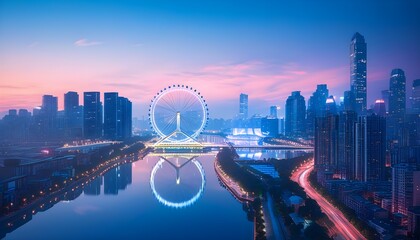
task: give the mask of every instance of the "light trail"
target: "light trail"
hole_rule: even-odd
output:
[[[318,203],[322,210],[327,216],[334,224],[337,231],[340,235],[346,239],[353,240],[366,239],[346,218],[341,212],[330,203],[311,186],[308,180],[309,175],[313,168],[313,161],[310,162],[302,166],[293,173],[291,179],[299,184],[305,191],[309,197],[313,199]]]

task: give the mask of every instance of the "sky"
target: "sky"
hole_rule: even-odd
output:
[[[79,91],[81,104],[84,91],[116,91],[133,102],[133,117],[141,117],[147,114],[150,101],[157,92],[171,84],[186,84],[198,89],[208,102],[210,118],[232,118],[239,112],[239,93],[249,94],[249,115],[256,114],[268,115],[270,105],[279,105],[283,110],[285,101],[292,91],[301,91],[306,101],[315,90],[317,84],[327,84],[331,95],[339,97],[350,88],[349,47],[351,38],[355,32],[360,32],[366,38],[368,53],[368,106],[380,97],[381,90],[388,89],[390,72],[395,68],[404,69],[407,79],[407,91],[413,80],[420,77],[420,1],[410,0],[401,1],[396,0],[374,1],[365,0],[345,1],[262,1],[195,0],[185,1],[154,0],[148,1],[86,1],[0,0],[0,114],[12,108],[26,108],[30,110],[41,104],[42,95],[51,94],[59,97],[59,109],[63,108],[63,94],[69,91]]]

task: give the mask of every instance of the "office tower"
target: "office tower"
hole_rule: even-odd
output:
[[[108,92],[104,94],[104,138],[113,140],[117,139],[117,117],[118,97],[118,93],[116,92]]]
[[[248,95],[246,94],[241,93],[240,96],[239,116],[240,119],[247,119],[248,117]]]
[[[315,118],[315,137],[314,160],[315,169],[317,172],[317,179],[322,185],[325,179],[325,173],[328,172],[335,173],[338,163],[338,132],[339,128],[338,115],[328,114],[327,116],[319,117]]]
[[[278,135],[279,129],[279,119],[271,116],[260,119],[262,120],[261,121],[261,131],[263,135],[270,137],[275,137]]]
[[[381,91],[382,99],[383,99],[385,103],[385,107],[387,112],[389,111],[389,101],[390,91],[388,90],[383,90]]]
[[[279,133],[284,135],[285,133],[285,119],[286,118],[282,117],[279,119]]]
[[[287,136],[300,137],[305,135],[305,118],[306,112],[305,101],[304,97],[300,93],[300,91],[293,91],[286,101],[285,115],[285,133]]]
[[[419,185],[419,170],[415,163],[399,163],[392,166],[392,211],[395,213],[400,213],[406,215],[408,208],[412,207],[415,199],[414,194],[419,192],[414,188]],[[414,203],[418,205],[418,202]]]
[[[361,181],[376,181],[385,180],[385,174],[386,132],[386,122],[385,118],[374,114],[366,116],[360,116],[355,126],[355,155],[354,153],[355,161],[355,179]]]
[[[354,97],[354,107],[357,114],[365,114],[367,109],[367,45],[364,38],[360,33],[356,32],[351,40],[350,49],[350,73],[351,91]]]
[[[17,110],[15,109],[9,109],[8,114],[10,116],[17,116]]]
[[[376,100],[374,105],[373,110],[375,113],[376,114],[380,116],[385,117],[386,115],[386,110],[385,101],[383,99],[380,99]]]
[[[18,116],[21,117],[30,117],[31,115],[31,113],[26,109],[19,109]]]
[[[55,97],[51,95],[44,95],[42,98],[42,107],[40,113],[41,117],[40,122],[41,120],[41,137],[46,138],[57,138],[56,130],[57,126],[58,101],[57,97]]]
[[[100,92],[84,92],[84,101],[83,114],[84,122],[83,127],[84,131],[83,132],[84,138],[94,139],[102,137],[102,105],[100,101]]]
[[[278,116],[277,112],[278,108],[277,106],[270,106],[270,116],[275,117],[273,118],[277,118]]]
[[[83,121],[83,114],[81,111],[79,104],[79,93],[70,91],[65,94],[64,95],[64,109],[65,133],[66,137],[81,137],[82,135]]]
[[[316,90],[310,98],[309,97],[307,112],[307,128],[307,132],[308,136],[314,136],[315,120],[316,117],[320,117],[325,115],[326,105],[326,99],[327,101],[329,91],[326,84],[318,84]]]
[[[355,136],[354,128],[357,121],[357,114],[353,111],[341,111],[339,117],[339,128],[338,163],[338,172],[342,178],[350,180],[355,180],[355,165],[354,154],[355,149],[354,134]]]
[[[123,139],[130,138],[132,135],[132,102],[130,101],[126,98],[122,97],[118,97],[117,108],[117,139]]]
[[[388,127],[389,131],[388,136],[388,140],[400,140],[398,136],[401,136],[402,125],[404,121],[404,117],[406,110],[406,90],[405,88],[406,84],[406,80],[405,75],[403,70],[399,69],[393,69],[391,73],[390,83],[390,87],[389,92],[390,90],[389,101],[389,118]]]
[[[351,91],[345,91],[344,93],[344,97],[343,101],[344,109],[342,110],[347,111],[355,111],[355,107],[354,106],[355,102],[353,92]]]
[[[420,79],[417,79],[413,81],[412,88],[412,95],[410,99],[411,99],[411,104],[412,112],[415,113],[420,114]]]
[[[333,96],[331,96],[326,99],[325,110],[326,114],[337,114],[338,110],[337,112],[337,106],[335,100]]]

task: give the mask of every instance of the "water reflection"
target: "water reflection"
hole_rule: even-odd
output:
[[[204,190],[205,184],[205,173],[203,168],[200,162],[196,159],[199,155],[190,157],[180,154],[182,155],[165,155],[159,156],[159,160],[152,169],[150,177],[150,185],[153,193],[157,200],[164,205],[169,207],[178,208],[183,208],[191,205],[195,203],[201,196]],[[161,195],[158,191],[155,182],[156,174],[159,170],[163,168],[165,163],[167,163],[167,165],[172,167],[172,170],[175,170],[176,175],[175,180],[176,185],[171,189],[176,189],[175,195],[185,195],[185,191],[181,191],[186,189],[187,187],[189,191],[192,188],[191,183],[187,183],[185,187],[181,183],[181,170],[185,167],[190,165],[194,165],[200,174],[201,179],[201,183],[197,193],[190,198],[186,200],[177,201],[169,200]]]
[[[220,239],[220,232],[213,229],[230,229],[222,234],[224,239],[252,239],[253,227],[252,221],[248,221],[240,203],[227,191],[222,187],[214,171],[213,161],[216,153],[208,153],[203,155],[191,154],[182,156],[149,154],[143,158],[134,157],[126,160],[121,160],[121,164],[112,164],[104,167],[97,171],[67,182],[63,189],[43,194],[35,197],[33,203],[26,205],[13,213],[0,216],[0,238],[13,239],[56,239],[58,235],[63,240],[80,238],[93,239],[171,239],[175,240],[188,239]],[[169,206],[158,200],[151,187],[150,180],[155,167],[153,183],[156,193],[168,202],[172,202],[179,207]],[[162,219],[172,224],[165,225],[165,231],[161,230]],[[188,222],[189,230],[184,232],[184,224]],[[180,209],[179,205],[189,206]]]
[[[99,196],[101,193],[101,188],[103,184],[104,195],[118,195],[120,190],[125,190],[132,182],[132,162],[137,161],[138,157],[126,157],[117,164],[106,168],[91,175],[86,175],[83,177],[73,177],[74,180],[70,183],[69,179],[65,179],[66,186],[55,191],[46,192],[46,189],[38,190],[39,195],[37,196],[28,191],[33,186],[28,182],[24,185],[20,186],[21,189],[28,189],[17,193],[31,200],[31,202],[22,205],[20,208],[13,211],[0,214],[0,238],[5,237],[7,233],[11,232],[22,226],[32,220],[32,216],[40,212],[44,212],[50,209],[57,204],[61,202],[70,202],[80,197],[83,193],[88,196]],[[47,180],[53,183],[57,180],[54,176],[50,176]],[[4,205],[13,205],[13,202],[5,202]]]

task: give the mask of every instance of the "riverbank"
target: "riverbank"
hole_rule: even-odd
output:
[[[214,168],[217,175],[220,181],[224,184],[226,188],[238,201],[242,202],[246,201],[253,202],[255,199],[255,197],[251,195],[240,187],[238,183],[231,179],[222,169],[220,165],[217,156],[214,162]]]

